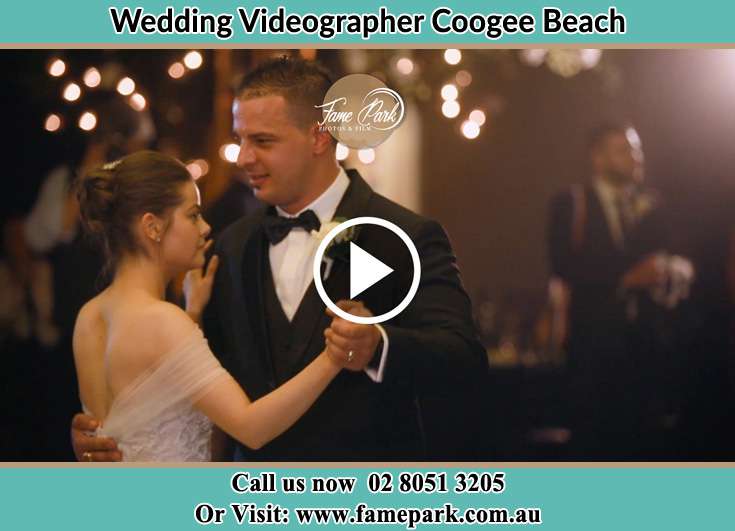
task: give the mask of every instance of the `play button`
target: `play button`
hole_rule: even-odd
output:
[[[350,241],[350,298],[353,299],[361,293],[393,272],[394,270],[370,254],[354,243]]]
[[[417,249],[406,232],[392,222],[376,217],[358,217],[341,223],[329,231],[319,244],[313,261],[313,278],[315,287],[320,298],[332,312],[346,320],[360,324],[377,324],[393,318],[408,306],[418,291],[421,273],[421,266]],[[357,225],[376,225],[387,229],[400,238],[410,255],[413,272],[410,286],[400,303],[392,309],[382,314],[368,317],[353,315],[343,310],[332,301],[325,290],[322,275],[328,276],[334,263],[334,258],[329,257],[327,250],[338,235]],[[352,300],[393,273],[394,269],[362,248],[355,242],[349,241],[349,295]],[[390,261],[390,257],[383,256],[383,260]]]

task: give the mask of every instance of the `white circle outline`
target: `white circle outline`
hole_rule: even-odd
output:
[[[408,235],[398,226],[381,218],[366,216],[351,219],[341,223],[328,232],[317,249],[313,264],[313,277],[315,286],[321,299],[332,312],[344,319],[357,324],[378,324],[393,318],[406,308],[415,296],[419,286],[421,274],[420,260],[417,249]],[[404,298],[395,308],[381,315],[368,317],[355,316],[339,308],[327,295],[321,279],[321,263],[328,244],[341,232],[353,226],[362,224],[376,225],[387,229],[399,236],[410,252],[413,264],[413,279],[408,292]]]

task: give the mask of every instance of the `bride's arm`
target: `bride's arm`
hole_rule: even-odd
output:
[[[302,371],[278,388],[254,402],[250,400],[237,382],[220,368],[207,344],[203,341],[195,358],[189,358],[187,367],[179,367],[180,374],[175,378],[184,386],[184,380],[205,381],[208,371],[219,370],[224,373],[198,389],[194,395],[194,406],[206,415],[225,432],[247,446],[256,449],[261,447],[291,427],[309,408],[343,367],[344,361],[337,352],[331,354],[325,349]],[[179,307],[161,301],[140,314],[136,328],[137,336],[146,338],[137,351],[139,363],[147,367],[156,365],[160,356],[181,345],[181,338],[190,336],[195,328],[190,318]]]
[[[288,429],[306,412],[342,368],[331,359],[325,350],[303,370],[277,389],[251,403],[244,391],[230,375],[219,378],[209,391],[194,404],[199,409],[224,431],[250,448],[258,449]]]

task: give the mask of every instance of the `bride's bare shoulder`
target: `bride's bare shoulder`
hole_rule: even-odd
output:
[[[104,343],[106,334],[106,328],[100,298],[99,296],[93,298],[85,304],[78,313],[74,329],[73,341],[75,346],[74,350],[76,354],[83,354],[89,350],[98,351],[100,345]],[[87,346],[93,347],[91,349],[83,348]],[[82,347],[80,350],[76,347]]]
[[[77,316],[73,337],[73,354],[77,372],[80,396],[82,402],[92,413],[102,418],[106,409],[106,402],[107,392],[104,376],[105,372],[104,355],[107,338],[107,326],[102,312],[99,298],[95,297],[84,305]]]
[[[145,336],[157,352],[164,353],[178,345],[186,336],[194,331],[197,326],[185,311],[173,304],[163,301],[154,301],[137,312],[135,328],[140,334]]]
[[[183,341],[193,333],[197,326],[191,318],[184,311],[174,304],[150,298],[143,298],[139,300],[127,301],[124,307],[117,307],[114,320],[110,328],[109,349],[112,367],[126,366],[134,372],[156,363],[160,358],[181,345]]]
[[[82,353],[89,350],[103,352],[109,348],[112,353],[131,350],[144,357],[162,355],[179,345],[182,339],[195,330],[196,325],[186,312],[174,304],[150,298],[114,298],[103,292],[84,305],[78,315],[74,333],[75,351]]]

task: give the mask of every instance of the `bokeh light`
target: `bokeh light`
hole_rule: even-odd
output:
[[[398,59],[396,66],[397,70],[402,74],[407,75],[411,74],[414,70],[414,64],[412,60],[406,57]]]
[[[199,52],[195,51],[191,51],[185,55],[184,59],[184,63],[187,68],[192,69],[197,69],[202,65],[203,61],[203,57]]]
[[[121,94],[125,96],[131,95],[135,90],[136,85],[134,81],[129,77],[125,77],[119,81],[117,87],[117,91]]]
[[[474,109],[469,115],[469,120],[475,122],[479,126],[485,125],[486,120],[486,115],[483,111],[479,109]]]
[[[78,124],[81,129],[87,131],[91,131],[96,127],[97,123],[97,118],[95,114],[90,111],[85,111],[80,117]]]
[[[66,70],[66,66],[64,62],[60,59],[54,59],[49,66],[48,72],[51,76],[55,77],[59,77],[64,74]]]
[[[457,49],[447,49],[444,53],[444,58],[447,63],[451,65],[456,65],[461,61],[462,55],[461,51]]]
[[[147,103],[145,97],[138,93],[136,93],[131,96],[129,101],[131,106],[138,111],[143,111],[146,107]]]
[[[338,143],[336,147],[336,157],[338,161],[342,161],[346,159],[349,156],[350,150],[348,147],[341,143]]]
[[[454,118],[458,116],[460,112],[460,107],[459,103],[455,100],[448,100],[443,103],[442,108],[442,112],[445,117],[450,118]]]
[[[469,71],[465,70],[461,70],[456,74],[455,79],[457,85],[464,88],[470,85],[472,81],[472,76]]]
[[[168,74],[171,78],[176,79],[180,79],[185,73],[185,69],[184,65],[180,62],[175,62],[170,66],[168,70]]]
[[[62,123],[60,115],[54,114],[50,114],[45,121],[44,127],[46,131],[50,132],[54,132],[60,129]]]
[[[463,135],[468,139],[474,139],[478,137],[480,132],[480,126],[476,122],[469,120],[462,123],[461,130]]]
[[[376,157],[375,150],[371,148],[367,148],[365,149],[360,149],[358,152],[358,157],[360,161],[364,164],[370,164],[374,161]]]
[[[441,95],[444,100],[456,100],[458,96],[458,91],[457,87],[453,84],[447,84],[442,87],[441,91]]]
[[[100,85],[102,78],[100,73],[98,69],[94,67],[89,67],[85,72],[83,76],[83,80],[85,85],[90,88],[94,88]]]
[[[75,101],[79,99],[81,95],[81,89],[78,84],[72,82],[67,85],[64,89],[63,94],[63,98],[68,101],[71,102]]]
[[[240,148],[237,144],[231,143],[222,146],[219,153],[221,158],[226,161],[231,163],[235,163],[239,155]]]

